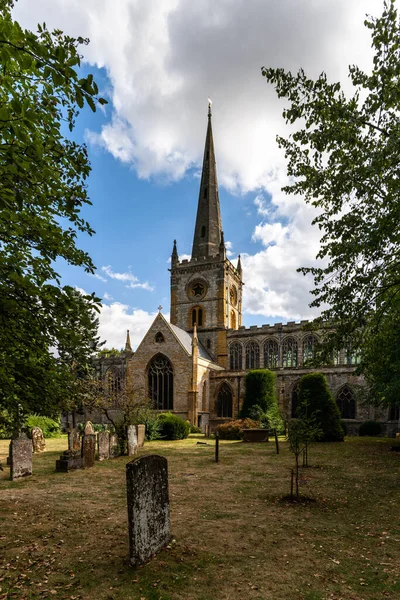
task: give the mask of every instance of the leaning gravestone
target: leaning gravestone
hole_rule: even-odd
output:
[[[68,450],[71,451],[80,451],[81,449],[81,442],[80,435],[79,431],[75,428],[71,428],[68,432]]]
[[[97,437],[98,445],[98,457],[100,461],[108,459],[110,455],[110,436],[109,432],[105,431],[103,432],[99,432]]]
[[[32,475],[32,449],[33,451],[32,441],[25,436],[11,440],[11,458],[10,479],[14,480],[21,477]]]
[[[31,432],[33,451],[34,453],[38,453],[43,452],[46,448],[46,444],[42,429],[38,427],[33,427]]]
[[[82,452],[83,464],[84,468],[88,468],[93,467],[95,463],[96,445],[96,434],[85,434],[82,439]]]
[[[170,520],[168,486],[168,462],[166,458],[156,455],[149,455],[132,460],[126,466],[128,515],[130,557],[130,561],[132,565],[142,564],[148,560],[170,541]]]
[[[127,446],[128,456],[132,456],[136,454],[138,446],[138,441],[137,430],[135,425],[130,425],[129,427],[128,425],[127,436]]]
[[[120,456],[120,449],[119,440],[117,434],[111,432],[110,437],[110,448],[109,453],[111,458],[117,457]]]
[[[145,438],[145,425],[143,424],[139,424],[137,427],[137,433],[138,443],[138,447],[140,448],[144,446]]]

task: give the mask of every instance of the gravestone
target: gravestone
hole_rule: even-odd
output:
[[[105,431],[106,432],[99,432],[97,437],[98,443],[98,457],[100,461],[108,459],[110,456],[110,436],[109,432]]]
[[[79,431],[75,428],[73,428],[68,431],[68,450],[73,451],[80,451],[81,447],[81,441]]]
[[[32,475],[32,452],[33,450],[32,441],[25,436],[11,440],[11,458],[10,479],[14,480],[21,477]]]
[[[137,427],[137,443],[139,448],[143,447],[144,446],[145,438],[145,425],[143,424],[139,424]]]
[[[56,461],[56,471],[67,472],[74,470],[83,468],[83,458],[81,455],[80,451],[74,450],[66,450],[60,457],[60,459]]]
[[[168,486],[168,462],[166,458],[156,455],[149,455],[132,460],[126,466],[128,515],[130,558],[131,565],[142,564],[150,559],[152,555],[160,551],[171,540]]]
[[[138,440],[137,429],[135,425],[130,425],[129,427],[128,425],[127,436],[127,446],[128,456],[132,456],[136,454],[138,446]]]
[[[91,435],[95,434],[95,432],[92,424],[91,421],[87,421],[85,425],[84,432],[85,435]]]
[[[120,448],[119,441],[118,437],[116,433],[111,433],[110,436],[110,444],[109,449],[110,447],[109,454],[111,458],[112,458],[120,456]]]
[[[46,444],[42,429],[38,427],[33,427],[31,432],[33,451],[34,453],[38,453],[43,452],[46,448]]]
[[[85,434],[82,439],[82,452],[83,464],[84,468],[88,468],[93,467],[95,463],[96,445],[96,434]]]

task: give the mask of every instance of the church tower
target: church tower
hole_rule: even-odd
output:
[[[170,319],[171,323],[191,333],[196,325],[198,338],[211,356],[220,366],[227,367],[227,329],[237,329],[242,323],[242,274],[239,256],[237,269],[227,258],[221,219],[216,166],[213,140],[211,106],[208,106],[208,122],[198,203],[191,259],[180,261],[175,240],[171,258],[171,298]]]

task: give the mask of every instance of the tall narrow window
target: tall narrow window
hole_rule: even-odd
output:
[[[253,341],[246,344],[246,369],[258,369],[260,365],[260,350],[258,342]]]
[[[219,417],[232,418],[232,407],[233,403],[232,392],[230,387],[227,383],[223,383],[220,388],[218,393],[217,400],[217,416]]]
[[[172,365],[168,358],[161,354],[157,354],[152,360],[148,367],[148,394],[154,408],[158,410],[173,410],[173,372]]]
[[[293,385],[292,389],[291,398],[291,414],[292,418],[296,418],[297,416],[297,410],[299,403],[298,404],[299,390],[299,382],[297,382]]]
[[[272,368],[277,368],[279,365],[279,356],[278,343],[274,340],[267,340],[264,344],[264,367],[269,369]]]
[[[298,345],[296,340],[293,338],[288,338],[283,341],[282,347],[282,363],[283,367],[288,368],[297,367]]]
[[[347,419],[355,419],[356,412],[356,408],[355,397],[353,392],[349,386],[345,385],[337,392],[336,402],[338,406],[341,413],[342,418]]]
[[[236,342],[230,345],[230,369],[233,370],[242,370],[243,366],[242,365],[242,346],[240,343]]]
[[[208,188],[206,186],[204,189],[203,195],[204,199],[207,199]]]
[[[361,353],[359,349],[352,349],[348,348],[346,354],[346,362],[347,366],[358,365],[361,361]]]
[[[197,327],[201,327],[204,325],[203,310],[201,307],[194,307],[191,311],[191,321],[192,327],[196,324]]]
[[[121,371],[115,366],[111,366],[107,371],[105,375],[106,381],[107,381],[108,393],[113,405],[116,406],[121,396],[122,388],[122,378]]]
[[[304,339],[303,344],[303,364],[305,364],[309,363],[314,359],[315,355],[315,349],[317,341],[316,337],[312,335],[309,335]]]
[[[230,314],[230,326],[232,329],[236,329],[236,316],[234,311],[232,310]]]
[[[388,420],[391,421],[399,421],[400,419],[400,407],[391,407],[389,410]]]
[[[201,231],[201,237],[204,238],[206,234],[206,227],[204,226],[202,226]]]

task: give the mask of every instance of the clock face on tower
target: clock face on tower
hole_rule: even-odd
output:
[[[195,281],[190,284],[188,288],[188,294],[189,298],[198,300],[202,299],[205,295],[207,290],[206,284],[202,281]]]

